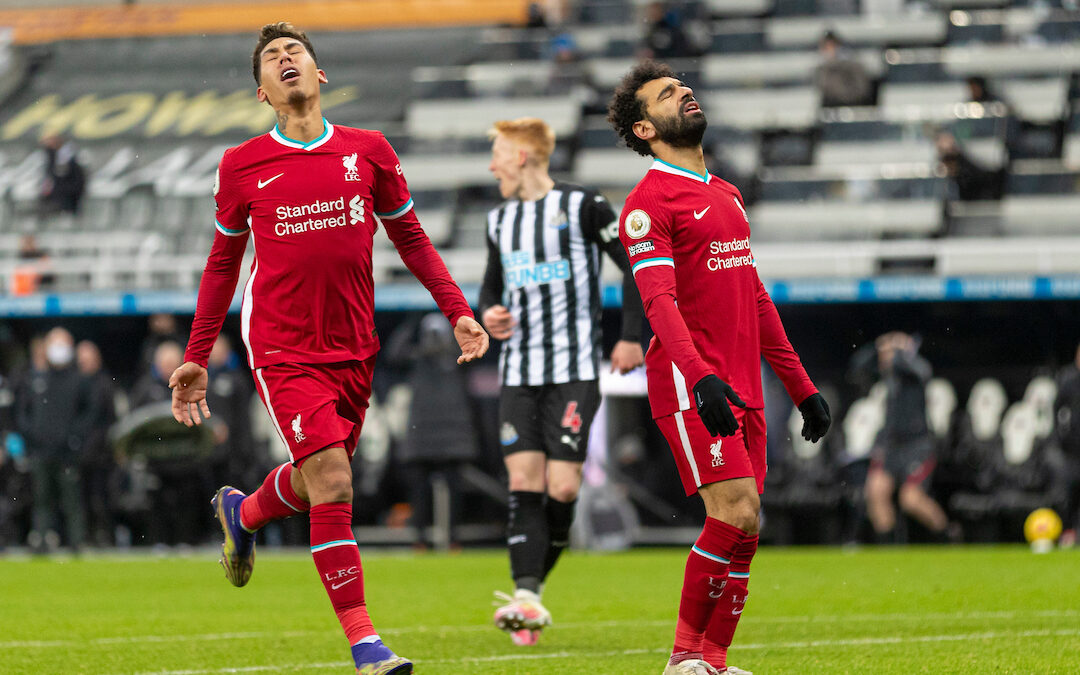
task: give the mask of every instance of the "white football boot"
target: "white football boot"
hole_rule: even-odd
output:
[[[497,600],[495,604],[500,605],[494,614],[493,620],[496,626],[502,630],[512,633],[521,630],[538,631],[552,624],[552,618],[550,612],[541,604],[539,596],[535,593],[524,589],[517,589],[512,597],[502,592],[495,592]]]
[[[688,659],[676,664],[668,664],[661,675],[720,675],[719,671],[702,659]]]

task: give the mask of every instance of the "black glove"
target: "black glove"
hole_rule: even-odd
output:
[[[831,425],[831,416],[827,402],[818,392],[806,398],[798,407],[804,421],[802,435],[804,439],[815,443],[825,435]]]
[[[708,432],[713,436],[732,436],[738,429],[738,424],[728,404],[729,400],[740,408],[745,408],[746,404],[742,401],[732,387],[715,375],[711,374],[704,377],[694,385],[693,391],[698,413]]]

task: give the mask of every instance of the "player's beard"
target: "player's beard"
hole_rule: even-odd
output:
[[[658,139],[672,147],[679,148],[695,147],[701,145],[707,123],[704,113],[686,116],[680,112],[669,118],[650,118],[656,130]]]
[[[289,91],[287,98],[287,104],[291,107],[300,107],[308,100],[308,96],[299,88],[294,88]]]

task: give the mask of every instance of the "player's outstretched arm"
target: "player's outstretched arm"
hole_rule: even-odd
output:
[[[208,376],[206,368],[189,361],[182,365],[173,372],[169,380],[169,386],[172,391],[172,411],[175,419],[189,427],[201,424],[203,418],[209,418],[211,414],[206,399]]]
[[[461,355],[457,360],[458,365],[482,358],[489,348],[489,335],[472,316],[462,316],[457,321],[454,327],[454,335],[461,349]]]

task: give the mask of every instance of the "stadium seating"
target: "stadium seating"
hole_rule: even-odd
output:
[[[700,58],[673,59],[671,64],[694,87],[711,122],[708,141],[750,204],[758,266],[764,276],[827,278],[887,273],[893,261],[932,261],[922,269],[937,275],[1075,273],[1073,233],[1080,176],[1080,113],[1073,73],[1080,70],[1080,19],[1055,5],[979,0],[936,0],[908,10],[895,1],[866,2],[861,14],[816,16],[814,2],[709,0],[681,5],[708,49]],[[483,213],[494,205],[486,135],[494,120],[535,115],[551,123],[560,139],[553,165],[558,177],[601,188],[617,208],[649,163],[621,148],[598,107],[635,61],[641,34],[636,2],[579,2],[557,30],[504,27],[381,32],[377,34],[320,33],[320,62],[340,89],[327,115],[334,121],[383,129],[397,148],[422,218],[466,282],[478,281],[483,258]],[[76,246],[45,236],[39,245],[55,259],[101,256],[132,268],[119,275],[95,275],[94,285],[128,279],[163,284],[164,275],[146,276],[138,255],[170,267],[167,257],[204,254],[212,237],[213,203],[206,196],[220,151],[255,132],[241,124],[212,132],[203,113],[201,126],[182,128],[161,107],[178,91],[183,111],[200,91],[212,91],[225,110],[250,92],[247,44],[230,36],[177,36],[155,39],[56,43],[22,89],[7,96],[0,131],[15,119],[30,120],[29,106],[59,94],[55,121],[76,101],[108,102],[95,119],[116,121],[116,133],[75,134],[91,176],[83,211],[75,220],[38,217],[36,204],[40,159],[32,150],[38,121],[6,141],[0,157],[0,233],[10,245],[16,233],[111,233],[108,242],[129,238],[131,243]],[[878,105],[822,110],[812,77],[819,62],[816,43],[828,29],[839,35],[878,85]],[[1001,203],[961,203],[938,163],[931,125],[952,129],[967,154],[983,168],[1007,172]],[[582,56],[588,83],[579,95],[550,95],[552,38],[558,34]],[[145,91],[154,114],[124,129],[121,98]],[[973,103],[964,78],[982,76],[1003,102]],[[391,254],[377,260],[379,278],[395,279],[402,264]],[[191,54],[186,70],[173,67],[174,53]],[[816,240],[822,244],[812,257],[797,254]],[[90,277],[61,274],[65,284]],[[189,289],[198,275],[179,276]],[[384,236],[375,246],[390,251]]]

